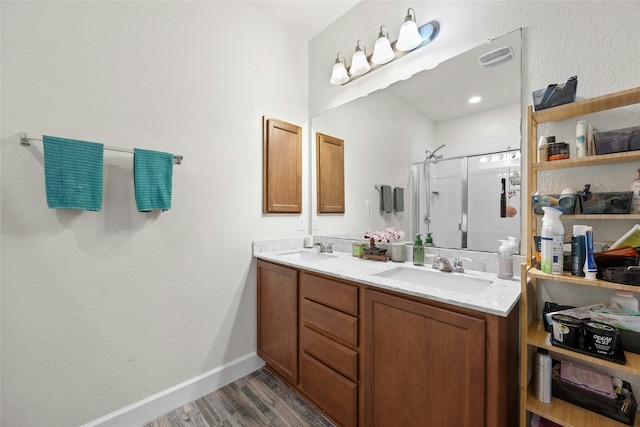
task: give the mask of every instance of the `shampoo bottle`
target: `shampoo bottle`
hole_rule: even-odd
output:
[[[585,247],[586,243],[585,244],[586,225],[573,225],[573,233],[571,245],[571,274],[575,276],[580,276],[584,277],[584,265],[586,253]]]
[[[550,403],[552,394],[552,377],[551,373],[552,367],[552,362],[551,357],[546,349],[538,348],[538,349],[535,355],[534,378],[534,394],[537,399],[544,403]]]
[[[595,261],[594,255],[593,236],[593,230],[591,226],[587,226],[585,232],[585,261],[583,270],[585,274],[586,279],[593,280],[597,279],[597,267]]]
[[[413,261],[414,265],[419,266],[424,265],[424,247],[421,239],[421,235],[417,233],[413,248]]]
[[[510,247],[507,240],[498,240],[501,242],[501,246],[499,248],[497,256],[497,274],[498,278],[505,279],[513,279],[513,255]]]
[[[545,136],[541,136],[538,143],[537,150],[537,161],[538,163],[545,162],[548,160],[548,148],[547,137]]]
[[[543,221],[543,232],[545,224],[552,229],[552,269],[551,273],[559,275],[563,274],[563,263],[564,227],[560,219],[562,212],[557,209],[549,207],[543,207],[544,214]],[[542,237],[543,241],[542,244],[544,245],[545,236],[543,233]],[[542,255],[543,261],[545,255],[543,246],[543,251]]]

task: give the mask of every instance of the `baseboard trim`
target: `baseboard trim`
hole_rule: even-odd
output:
[[[225,364],[219,367],[123,408],[113,412],[86,424],[82,427],[107,427],[140,426],[174,409],[214,391],[242,377],[263,367],[265,363],[257,354],[253,352]]]

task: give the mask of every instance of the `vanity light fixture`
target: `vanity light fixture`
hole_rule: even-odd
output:
[[[355,51],[352,57],[352,61],[351,65],[349,69],[350,74],[355,76],[364,74],[368,72],[371,67],[367,59],[364,41],[362,39],[358,39]]]
[[[379,32],[378,38],[375,43],[374,50],[371,60],[373,64],[381,65],[387,63],[393,59],[395,55],[388,37],[388,32],[386,26],[382,25]]]
[[[344,57],[341,52],[338,52],[332,72],[330,83],[336,85],[340,85],[346,83],[350,80],[346,67],[346,61]]]
[[[415,13],[413,9],[409,8],[404,22],[401,27],[396,45],[396,49],[403,51],[409,51],[417,47],[422,42],[422,38],[419,32],[415,19]]]
[[[398,40],[390,43],[386,26],[382,25],[375,45],[373,54],[367,58],[365,44],[362,39],[358,39],[355,51],[352,57],[351,66],[347,66],[344,57],[339,52],[333,66],[330,83],[336,85],[343,85],[404,56],[412,51],[431,43],[438,35],[440,27],[438,21],[431,21],[418,28],[415,19],[415,13],[412,8],[409,8],[404,22],[401,28]],[[436,63],[424,69],[434,68],[438,64]]]

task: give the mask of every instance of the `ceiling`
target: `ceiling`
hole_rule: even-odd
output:
[[[486,43],[442,63],[433,69],[419,72],[407,80],[400,81],[389,86],[387,91],[409,104],[436,123],[520,102],[521,72],[521,31],[514,31],[490,42]],[[505,46],[510,46],[514,53],[514,58],[506,63],[489,68],[482,68],[478,58],[482,55]],[[467,100],[472,96],[482,96],[482,102],[470,105]],[[429,45],[421,49],[429,50]]]
[[[287,1],[248,1],[254,6],[273,19],[281,24],[300,37],[310,40],[354,6],[360,2],[351,0],[327,1],[303,0],[291,0]]]

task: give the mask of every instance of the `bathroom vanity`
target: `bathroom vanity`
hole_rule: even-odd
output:
[[[442,426],[505,426],[518,424],[518,325],[520,291],[518,282],[500,280],[488,273],[445,273],[407,263],[380,262],[356,258],[346,253],[322,254],[300,251],[257,253],[258,319],[258,353],[273,372],[312,402],[337,424],[343,426],[437,425]],[[457,289],[453,277],[472,287]]]

